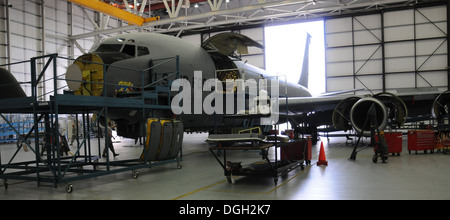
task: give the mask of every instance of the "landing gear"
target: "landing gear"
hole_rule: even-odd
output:
[[[138,171],[136,170],[132,170],[132,177],[133,179],[137,179],[139,175]]]
[[[66,182],[65,187],[67,193],[71,193],[73,190],[73,185],[71,183],[67,183]]]

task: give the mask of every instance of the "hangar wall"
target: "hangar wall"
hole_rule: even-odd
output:
[[[56,53],[62,57],[73,58],[83,54],[74,43],[67,40],[67,36],[91,32],[95,30],[90,20],[91,17],[94,22],[98,22],[100,18],[99,14],[87,9],[83,10],[79,7],[65,0],[0,0],[0,64],[13,63],[28,60],[33,57]],[[6,66],[20,82],[30,82],[31,65],[27,64]],[[41,100],[48,100],[49,94],[53,91],[53,87],[52,83],[42,83],[39,87],[38,94]],[[95,42],[95,38],[87,38],[76,41],[80,47],[89,50]],[[65,73],[67,67],[71,61],[59,59],[57,65],[57,74],[60,76]],[[37,71],[40,72],[48,59],[38,59],[36,62]],[[116,27],[120,22],[112,18],[108,20],[108,27]],[[53,77],[52,73],[53,71],[51,64],[43,81]],[[27,94],[31,95],[31,86],[28,84],[21,84]],[[66,82],[58,81],[58,88],[64,87]]]
[[[345,17],[329,18],[325,20],[326,62],[326,88],[327,92],[350,89],[365,89],[364,94],[368,90],[374,93],[385,91],[390,92],[397,88],[404,89],[410,88],[433,87],[446,89],[448,85],[448,57],[447,6],[438,6],[392,11],[383,11],[368,15],[357,15]]]

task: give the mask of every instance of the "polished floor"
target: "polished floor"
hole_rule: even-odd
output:
[[[280,178],[276,186],[272,177],[234,177],[234,184],[228,183],[221,168],[209,150],[205,142],[206,134],[185,134],[182,169],[177,169],[176,162],[150,168],[140,169],[138,179],[133,179],[130,171],[82,180],[73,181],[73,193],[66,193],[64,184],[59,184],[57,188],[49,184],[38,187],[34,181],[8,180],[8,188],[3,187],[3,181],[0,182],[0,200],[13,200],[17,199],[36,200],[132,200],[136,199],[151,200],[353,200],[404,199],[408,200],[425,199],[450,199],[450,155],[445,155],[441,153],[425,154],[423,152],[408,154],[407,148],[406,137],[403,137],[403,151],[401,156],[389,157],[387,164],[372,162],[373,150],[368,148],[359,152],[355,161],[348,160],[353,146],[345,144],[345,138],[336,137],[329,140],[322,138],[328,166],[316,166],[320,144],[313,146],[312,165],[308,166],[303,170],[297,169]],[[120,155],[114,159],[119,160],[139,157],[142,147],[134,144],[134,140],[124,139],[116,139],[114,144],[116,150]],[[228,159],[245,163],[261,160],[260,152],[252,151],[236,151],[228,153]],[[15,144],[2,144],[0,148],[1,157],[3,165],[7,162],[16,149]],[[25,152],[21,150],[17,156],[18,160],[34,157],[32,151]]]

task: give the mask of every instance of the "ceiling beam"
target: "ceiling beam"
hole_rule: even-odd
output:
[[[172,24],[189,21],[194,21],[199,19],[210,18],[214,16],[231,15],[249,11],[265,10],[271,8],[302,4],[307,4],[318,1],[315,0],[285,0],[281,1],[255,4],[242,7],[206,12],[206,13],[168,18],[143,24],[141,27],[133,26],[126,26],[77,35],[70,36],[69,39],[77,39],[89,37],[97,35],[115,33],[123,31],[127,31],[139,28],[147,28],[162,25]],[[205,24],[192,25],[170,29],[161,32],[186,30],[191,29],[205,27],[243,22],[254,21],[265,19],[281,18],[285,17],[294,16],[301,14],[313,14],[345,9],[362,8],[375,5],[391,4],[409,2],[406,0],[372,0],[374,1],[362,2],[355,2],[349,5],[341,4],[332,5],[331,7],[318,7],[311,9],[306,9],[306,7],[302,7],[296,11],[284,13],[272,14],[267,14],[239,19],[230,19],[223,21],[217,21]]]
[[[68,1],[82,6],[93,10],[99,12],[106,14],[127,22],[134,25],[141,26],[143,25],[145,20],[144,18],[113,6],[111,5],[98,0],[68,0]]]

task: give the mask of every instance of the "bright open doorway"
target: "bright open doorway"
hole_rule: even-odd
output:
[[[308,88],[313,95],[323,93],[325,92],[325,60],[324,37],[324,24],[323,20],[316,21],[265,27],[265,58],[266,70],[271,73],[283,75],[286,75],[288,81],[295,82],[299,81],[302,66],[307,33],[311,35],[309,58],[309,86]]]

